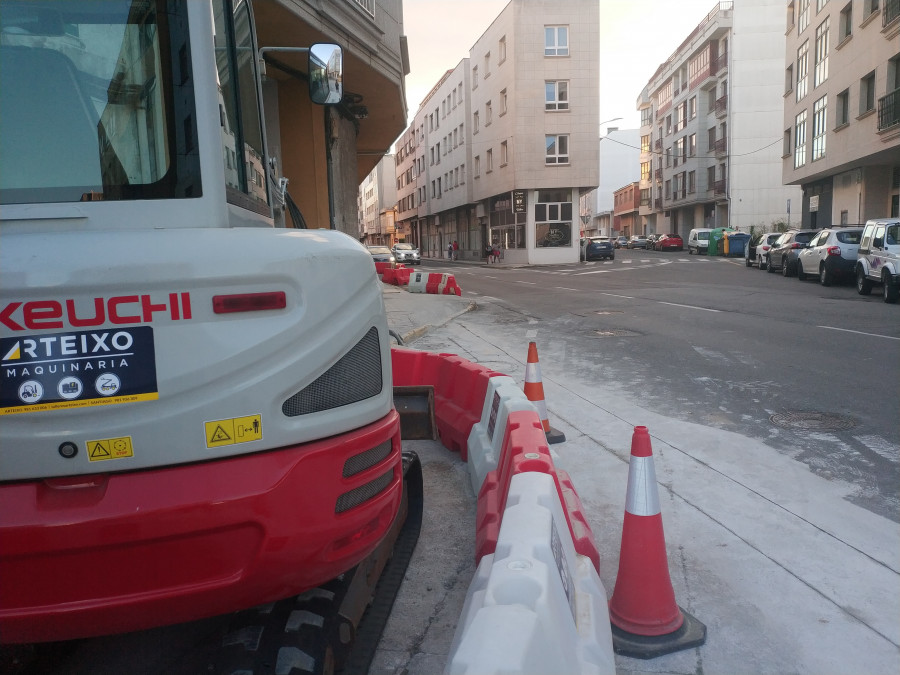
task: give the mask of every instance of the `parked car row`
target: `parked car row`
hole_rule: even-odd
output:
[[[590,237],[581,239],[581,251],[580,260],[587,261],[605,259],[613,260],[615,257],[615,244],[609,237]]]
[[[872,219],[863,226],[845,226],[820,229],[792,229],[782,233],[767,233],[754,235],[746,247],[745,263],[748,268],[756,264],[759,269],[774,273],[780,271],[784,277],[796,276],[800,281],[816,277],[824,287],[840,281],[855,281],[859,295],[868,295],[876,284],[881,284],[884,302],[896,303],[900,294],[900,218]]]

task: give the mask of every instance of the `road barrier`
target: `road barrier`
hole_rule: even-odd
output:
[[[604,587],[591,561],[577,554],[564,521],[565,515],[552,475],[525,471],[512,477],[497,552],[482,558],[468,592],[451,647],[445,673],[512,674],[581,673],[611,674],[616,673]]]

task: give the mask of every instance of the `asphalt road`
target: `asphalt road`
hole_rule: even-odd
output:
[[[897,456],[900,445],[900,319],[900,306],[884,304],[879,294],[859,296],[851,283],[824,288],[816,281],[802,281],[745,267],[743,259],[690,256],[686,253],[619,250],[614,261],[512,268],[464,265],[433,261],[427,267],[452,269],[466,293],[477,299],[480,313],[492,313],[494,321],[507,325],[523,322],[540,323],[539,352],[566,360],[560,367],[619,390],[624,396],[668,417],[731,431],[760,440],[808,466],[816,474],[853,483],[858,487],[852,499],[869,510],[900,523],[900,463]]]

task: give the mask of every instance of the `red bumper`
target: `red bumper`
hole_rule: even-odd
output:
[[[53,641],[132,631],[208,617],[297,594],[337,576],[369,554],[388,529],[400,505],[402,487],[399,415],[393,410],[386,418],[353,432],[306,444],[219,461],[143,472],[89,476],[0,486],[0,639],[3,643]]]

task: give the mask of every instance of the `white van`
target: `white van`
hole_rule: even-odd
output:
[[[687,246],[689,254],[695,253],[699,255],[706,255],[711,228],[696,228],[691,230],[687,242]]]
[[[894,304],[900,299],[900,218],[881,218],[867,221],[864,227],[858,251],[856,270],[857,290],[860,295],[867,295],[871,292],[873,284],[882,284],[883,298],[884,302]]]

